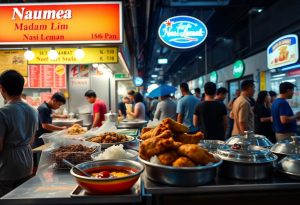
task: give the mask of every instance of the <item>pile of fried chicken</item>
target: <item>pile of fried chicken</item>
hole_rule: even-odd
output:
[[[166,165],[177,167],[189,167],[201,165],[205,165],[211,162],[213,163],[218,161],[215,157],[206,150],[198,145],[199,141],[204,137],[202,133],[198,132],[194,134],[187,134],[188,128],[184,125],[178,123],[170,118],[165,118],[157,127],[153,128],[143,128],[141,136],[141,140],[143,140],[140,145],[139,154],[141,158],[145,160],[150,161],[151,157],[157,156],[161,164]]]

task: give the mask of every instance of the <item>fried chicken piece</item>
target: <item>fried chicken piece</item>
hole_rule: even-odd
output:
[[[196,166],[196,164],[188,158],[183,156],[178,158],[172,163],[172,166],[177,167],[191,167]]]
[[[189,158],[197,164],[205,165],[211,162],[216,162],[219,160],[216,160],[214,156],[207,151],[207,150],[203,148],[198,145],[194,144],[185,144],[181,146],[180,146],[178,150],[179,153]]]
[[[140,138],[141,140],[145,140],[152,137],[152,131],[147,131],[149,132],[146,132],[142,134],[141,134]]]
[[[188,131],[188,127],[180,123],[178,123],[170,118],[165,118],[162,122],[162,124],[173,132],[176,133],[186,133]]]
[[[146,128],[143,128],[141,133],[142,135],[148,132],[153,130],[155,128],[144,127]]]
[[[166,165],[172,165],[172,164],[178,157],[178,155],[176,151],[167,151],[169,152],[165,152],[158,155],[159,161],[160,159],[161,164]]]
[[[167,150],[172,149],[176,149],[176,147],[174,145],[174,141],[172,137],[166,139],[158,137],[154,137],[156,138],[150,138],[142,142],[140,145],[139,155],[140,155],[142,159],[149,160],[152,156],[157,155],[166,151]]]
[[[152,136],[150,137],[155,137],[159,135],[165,131],[169,129],[168,128],[162,124],[158,125],[157,127],[152,130]]]
[[[202,132],[198,132],[194,134],[192,134],[182,133],[174,136],[174,140],[180,142],[184,143],[185,144],[197,144],[201,141],[200,140],[204,138],[204,136]]]

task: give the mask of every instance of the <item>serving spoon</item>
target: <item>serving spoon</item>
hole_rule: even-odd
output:
[[[67,160],[65,159],[61,160],[67,165],[75,169],[83,174],[88,177],[90,177],[92,176],[83,170],[77,167],[73,164]]]

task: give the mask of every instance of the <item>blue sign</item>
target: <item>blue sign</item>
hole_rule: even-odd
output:
[[[143,84],[143,79],[140,77],[136,77],[135,76],[134,81],[135,86],[142,86]]]
[[[188,16],[176,16],[168,19],[161,24],[158,31],[158,34],[162,42],[171,47],[181,49],[187,49],[195,47],[199,45],[206,39],[208,31],[204,23],[198,19]]]

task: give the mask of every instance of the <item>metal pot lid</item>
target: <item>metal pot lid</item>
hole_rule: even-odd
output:
[[[300,177],[300,155],[292,155],[284,158],[280,161],[279,160],[278,166],[278,170],[284,173],[291,175]]]
[[[219,145],[221,145],[225,144],[225,142],[220,140],[200,140],[200,145],[209,150],[211,149],[215,149],[215,150],[217,149]]]
[[[291,155],[296,154],[300,154],[300,136],[292,136],[288,138],[280,141],[275,144],[271,149],[272,152],[278,154]]]
[[[273,143],[266,137],[262,135],[258,135],[253,133],[254,132],[248,131],[244,133],[246,134],[244,135],[238,135],[230,137],[225,143],[226,144],[230,145],[239,144],[250,145],[261,146],[267,148],[274,146],[273,145]]]
[[[264,148],[260,146],[238,144],[230,145],[226,144],[224,145],[220,145],[217,150],[217,154],[224,160],[241,163],[247,163],[252,164],[250,163],[256,164],[272,162],[276,160],[277,156],[272,153],[269,149]]]

